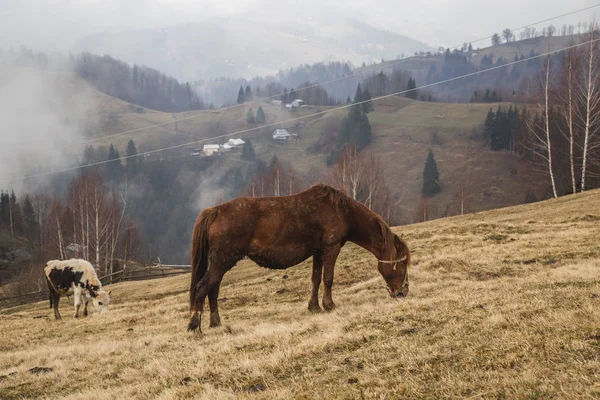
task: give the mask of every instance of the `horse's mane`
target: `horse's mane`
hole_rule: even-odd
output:
[[[319,197],[326,197],[328,200],[336,209],[345,208],[348,204],[349,197],[345,193],[334,188],[330,186],[322,184],[318,184],[311,187],[319,192]]]
[[[355,204],[370,214],[376,221],[379,227],[382,238],[384,249],[392,249],[389,255],[391,261],[405,256],[406,255],[410,264],[410,253],[407,245],[405,241],[398,237],[401,244],[402,249],[398,252],[395,245],[395,239],[396,235],[392,232],[388,224],[383,219],[383,218],[358,201],[354,201],[344,192],[327,185],[321,184],[317,184],[311,188],[319,192],[319,197],[326,197],[331,204],[337,209],[348,207],[350,203]]]

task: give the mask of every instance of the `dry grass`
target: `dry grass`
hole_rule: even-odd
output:
[[[47,301],[0,312],[0,398],[65,398],[69,399],[190,398],[468,398],[587,398],[600,396],[600,278],[600,191],[545,202],[398,228],[415,250],[409,298],[390,300],[376,271],[374,257],[354,246],[346,246],[338,261],[333,295],[339,307],[335,313],[312,315],[307,310],[310,262],[285,271],[271,272],[244,261],[228,274],[220,292],[223,327],[209,330],[204,320],[204,336],[186,333],[188,276],[113,285],[114,305],[109,314],[76,320],[71,317],[72,301],[62,301],[63,322],[51,320]],[[37,366],[53,370],[36,374],[27,371]]]

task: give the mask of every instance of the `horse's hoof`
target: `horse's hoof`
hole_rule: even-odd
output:
[[[312,313],[322,313],[323,311],[320,307],[319,305],[309,305],[308,310]]]
[[[219,317],[218,316],[215,318],[211,318],[209,326],[211,328],[215,328],[221,326],[221,322]]]
[[[328,303],[324,304],[323,305],[323,306],[326,312],[331,312],[335,310],[336,309],[336,305],[334,303],[326,304]]]

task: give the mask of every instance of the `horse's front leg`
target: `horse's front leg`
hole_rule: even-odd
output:
[[[323,281],[324,285],[323,304],[323,308],[327,311],[332,311],[337,307],[333,301],[332,296],[332,289],[334,274],[334,269],[337,258],[341,249],[341,245],[336,245],[325,249],[323,252]]]
[[[320,252],[316,252],[313,256],[313,268],[311,280],[312,282],[312,291],[308,306],[309,311],[314,313],[323,312],[319,305],[318,299],[319,287],[321,283],[323,266],[322,256]]]

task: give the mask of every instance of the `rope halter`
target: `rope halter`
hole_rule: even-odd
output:
[[[407,257],[405,254],[405,256],[399,259],[395,260],[378,260],[379,263],[390,264],[394,264],[393,269],[394,270],[396,270],[397,263],[404,261],[408,258]]]

